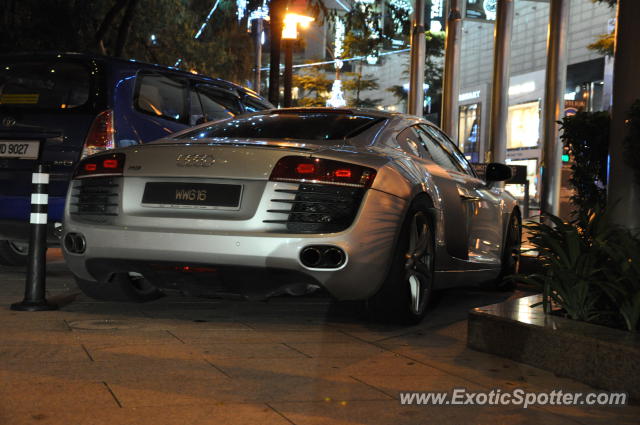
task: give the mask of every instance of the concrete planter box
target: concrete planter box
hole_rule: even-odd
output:
[[[628,393],[633,400],[640,400],[640,335],[544,314],[541,306],[533,308],[529,307],[542,299],[537,295],[508,301],[471,310],[469,314],[468,327],[468,346],[473,349],[508,358],[553,372],[558,375],[575,379],[597,388],[613,391],[623,391]]]

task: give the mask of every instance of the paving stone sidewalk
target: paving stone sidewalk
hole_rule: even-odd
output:
[[[25,270],[18,268],[0,268],[0,424],[122,425],[205,424],[374,424],[378,425],[469,424],[637,424],[640,420],[640,407],[580,407],[542,406],[526,408],[511,406],[409,406],[399,403],[399,391],[450,391],[457,387],[479,392],[497,388],[505,392],[517,388],[538,392],[557,390],[586,392],[594,390],[586,385],[535,368],[466,348],[466,312],[470,308],[497,302],[515,294],[485,292],[472,289],[446,291],[422,325],[408,328],[374,325],[364,321],[346,304],[336,304],[323,297],[277,298],[264,303],[190,298],[174,295],[146,305],[95,302],[79,294],[57,250],[50,250],[48,269],[49,297],[67,304],[59,311],[32,313],[12,312],[7,306],[22,298]]]

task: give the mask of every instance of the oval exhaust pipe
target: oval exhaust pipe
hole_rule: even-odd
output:
[[[320,250],[314,247],[307,247],[302,250],[300,255],[300,259],[303,264],[308,267],[316,267],[322,263],[322,254]]]
[[[73,253],[80,254],[84,252],[86,248],[86,242],[83,235],[75,233],[67,233],[64,238],[64,245],[67,251]]]
[[[335,248],[328,248],[324,254],[325,262],[326,266],[331,267],[337,267],[341,266],[344,262],[345,258],[345,254],[341,249]]]

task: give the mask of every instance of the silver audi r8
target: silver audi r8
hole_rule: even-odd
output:
[[[511,177],[511,170],[503,164],[489,164],[482,180],[455,146],[437,127],[417,117],[376,111],[319,108],[272,110],[206,124],[145,145],[129,147],[90,157],[79,163],[67,196],[63,240],[64,256],[81,289],[89,296],[101,299],[146,301],[160,296],[162,289],[175,288],[200,295],[266,297],[285,293],[302,294],[321,288],[340,300],[364,300],[373,317],[414,324],[422,319],[433,290],[454,286],[487,283],[500,285],[503,277],[516,271],[520,251],[521,215],[515,199],[498,183]]]

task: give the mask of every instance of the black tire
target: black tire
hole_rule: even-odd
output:
[[[83,293],[93,299],[105,301],[111,301],[132,302],[141,303],[155,300],[163,296],[162,292],[141,275],[130,273],[116,273],[111,276],[110,281],[104,282],[90,281],[75,277],[77,285]]]
[[[431,206],[427,199],[417,199],[410,207],[402,226],[393,256],[393,260],[387,276],[378,292],[367,301],[367,308],[369,313],[374,320],[389,323],[410,325],[417,324],[423,319],[432,298],[433,288],[435,248],[433,221],[427,211]]]
[[[519,272],[521,247],[522,231],[521,219],[516,210],[510,216],[502,254],[501,265],[501,270],[499,275],[494,282],[493,289],[503,291],[514,290],[516,286],[516,282],[508,277]]]
[[[17,244],[16,242],[5,240],[0,240],[0,264],[8,266],[26,266],[28,262],[28,244]]]

